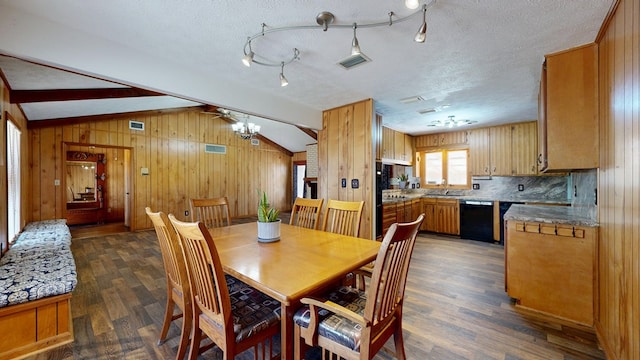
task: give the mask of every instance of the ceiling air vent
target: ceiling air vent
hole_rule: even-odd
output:
[[[140,131],[144,131],[144,123],[142,122],[131,120],[129,122],[129,129],[134,130]]]
[[[435,112],[438,110],[435,109],[423,109],[425,110],[421,110],[417,111],[418,113],[422,115]]]
[[[372,60],[365,55],[361,53],[359,54],[352,55],[342,60],[337,64],[341,66],[345,69],[348,70],[354,67],[364,63],[372,61]]]
[[[226,147],[225,145],[221,145],[205,144],[205,153],[224,154],[226,154]]]

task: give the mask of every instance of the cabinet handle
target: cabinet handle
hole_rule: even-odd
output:
[[[486,173],[488,173],[488,169],[489,171],[488,167],[485,166],[484,171]]]
[[[542,154],[540,153],[537,160],[538,164],[542,164]]]

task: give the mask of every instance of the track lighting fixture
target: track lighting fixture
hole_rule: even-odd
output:
[[[415,36],[414,40],[415,42],[424,43],[426,39],[427,24],[426,23],[426,15],[427,7],[428,6],[424,5],[422,10],[423,12],[423,21],[418,31]]]
[[[252,46],[252,41],[258,38],[264,37],[273,32],[300,30],[308,30],[321,29],[326,32],[329,28],[344,29],[351,28],[353,31],[353,37],[351,45],[351,56],[337,63],[347,69],[359,64],[365,63],[371,60],[362,54],[356,34],[357,28],[383,27],[387,27],[399,22],[404,21],[417,15],[422,12],[423,16],[423,20],[419,29],[414,38],[415,42],[424,43],[426,39],[427,24],[426,23],[426,14],[427,8],[433,6],[437,0],[430,0],[418,10],[404,17],[398,18],[393,11],[388,12],[388,20],[381,22],[357,24],[353,21],[352,25],[342,24],[334,24],[335,17],[332,13],[325,11],[319,13],[316,17],[316,21],[317,25],[305,25],[274,27],[269,27],[264,23],[261,24],[263,30],[253,35],[248,37],[244,47],[244,54],[242,58],[243,64],[248,67],[255,63],[262,66],[281,67],[280,80],[281,86],[287,86],[288,82],[284,74],[284,66],[300,59],[300,53],[298,49],[294,47],[292,56],[283,60],[282,59],[276,60],[268,59],[253,51]],[[417,9],[420,5],[420,0],[405,0],[405,6],[410,9]]]
[[[353,25],[353,38],[351,46],[351,55],[359,55],[362,53],[361,52],[356,34],[357,25],[355,22]]]
[[[284,75],[284,62],[282,62],[281,65],[280,82],[281,87],[284,87],[288,85],[288,81]]]

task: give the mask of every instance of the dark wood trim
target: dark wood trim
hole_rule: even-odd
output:
[[[38,90],[10,90],[9,95],[10,103],[14,104],[21,103],[31,103],[41,102],[64,101],[100,99],[127,98],[134,97],[167,96],[157,92],[135,88],[94,88],[92,89],[60,89]]]
[[[124,116],[131,117],[137,117],[158,115],[186,111],[201,110],[201,107],[185,107],[183,108],[175,108],[155,110],[150,110],[130,112],[107,114],[62,118],[39,120],[33,120],[27,121],[27,129],[34,129],[58,126],[72,125],[96,121],[108,120]]]
[[[258,134],[258,135],[254,136],[261,141],[262,141],[276,148],[280,151],[291,157],[293,156],[293,152],[292,152],[278,144],[267,138],[262,135]]]
[[[296,126],[297,128],[312,138],[316,141],[317,141],[317,133],[312,130],[308,128],[305,128],[300,126]]]

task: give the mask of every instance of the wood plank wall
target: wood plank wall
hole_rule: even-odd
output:
[[[180,219],[187,219],[184,213],[189,207],[189,198],[228,196],[233,217],[255,215],[258,201],[256,189],[265,190],[271,203],[282,211],[288,211],[291,207],[292,157],[264,143],[256,147],[234,135],[227,122],[196,110],[189,111],[166,113],[159,112],[135,117],[122,116],[111,119],[29,130],[31,146],[33,150],[30,161],[33,181],[29,198],[32,210],[28,220],[41,220],[63,217],[66,204],[66,194],[63,187],[54,185],[54,179],[60,179],[64,173],[63,163],[65,147],[73,149],[94,145],[107,155],[107,165],[113,164],[107,179],[114,181],[124,172],[127,165],[126,156],[123,149],[131,149],[130,167],[132,184],[131,205],[132,214],[131,225],[132,230],[144,229],[152,227],[144,211],[145,206],[175,214]],[[124,208],[124,185],[120,182],[108,187],[108,202],[115,216]],[[227,145],[226,155],[204,153],[205,144]],[[145,131],[138,131],[129,129],[129,119],[145,123]],[[149,176],[140,175],[142,167],[149,168]],[[68,143],[81,144],[78,146],[64,146]]]
[[[325,204],[331,199],[346,201],[365,201],[362,216],[359,238],[373,239],[375,235],[374,226],[375,165],[374,159],[375,147],[373,140],[375,136],[373,113],[373,101],[370,99],[323,111],[323,128],[318,134],[318,197],[325,199]],[[356,189],[351,187],[351,179],[358,179],[360,186]],[[342,178],[346,178],[347,186],[343,188],[340,183]]]
[[[601,342],[609,359],[640,359],[640,99],[640,0],[619,0],[605,23],[596,41],[599,45],[600,150],[599,197],[600,244],[599,249],[599,304],[596,327]]]
[[[26,160],[29,152],[28,135],[26,124],[26,119],[18,106],[9,102],[9,90],[2,71],[0,69],[0,114],[1,118],[0,143],[0,204],[7,204],[8,197],[7,190],[6,144],[6,122],[11,118],[14,123],[21,131],[21,157],[22,161],[21,176],[22,181],[21,186],[21,199],[23,199],[21,206],[21,225],[24,226],[29,212],[29,204],[26,200],[29,192],[29,181],[28,164]],[[0,241],[3,251],[6,251],[8,242],[7,225],[7,210],[6,206],[0,206]]]

